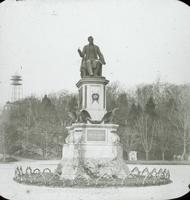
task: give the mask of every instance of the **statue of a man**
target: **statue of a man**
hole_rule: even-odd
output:
[[[105,60],[104,59],[103,55],[100,50],[98,46],[94,44],[94,40],[92,36],[89,36],[88,38],[89,44],[84,46],[83,50],[82,52],[79,48],[78,51],[79,55],[82,57],[81,70],[81,77],[83,77],[87,75],[94,76],[101,76],[102,69],[102,65],[106,64]]]

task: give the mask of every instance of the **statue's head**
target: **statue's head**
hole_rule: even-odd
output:
[[[92,36],[89,36],[88,39],[89,43],[92,44],[93,44],[93,40],[94,40]]]

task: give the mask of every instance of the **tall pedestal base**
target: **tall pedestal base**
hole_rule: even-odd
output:
[[[80,174],[89,178],[101,176],[112,176],[120,178],[126,176],[129,172],[128,168],[124,162],[122,152],[123,152],[122,147],[119,141],[119,137],[116,133],[117,131],[118,125],[114,124],[90,124],[76,123],[69,127],[68,128],[69,134],[63,147],[62,155],[62,159],[60,164],[61,168],[61,177],[65,179],[73,179]]]

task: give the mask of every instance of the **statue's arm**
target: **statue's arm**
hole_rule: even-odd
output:
[[[82,51],[79,49],[78,48],[78,52],[81,58],[82,57],[83,57]]]
[[[83,58],[85,54],[85,47],[84,47],[82,52],[80,49],[81,48],[78,48],[78,52],[81,58],[82,57]]]
[[[98,46],[97,49],[97,53],[101,62],[103,63],[101,64],[106,64],[104,57],[99,48]]]

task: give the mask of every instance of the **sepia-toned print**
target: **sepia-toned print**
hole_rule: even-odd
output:
[[[189,77],[190,49],[189,40],[190,28],[189,23],[190,16],[189,7],[180,1],[160,0],[153,1],[149,0],[109,0],[98,1],[82,0],[43,0],[8,0],[0,3],[0,89],[1,93],[0,106],[0,196],[6,199],[30,200],[41,199],[96,200],[153,199],[157,200],[172,199],[185,195],[189,192],[190,182],[190,90]]]

